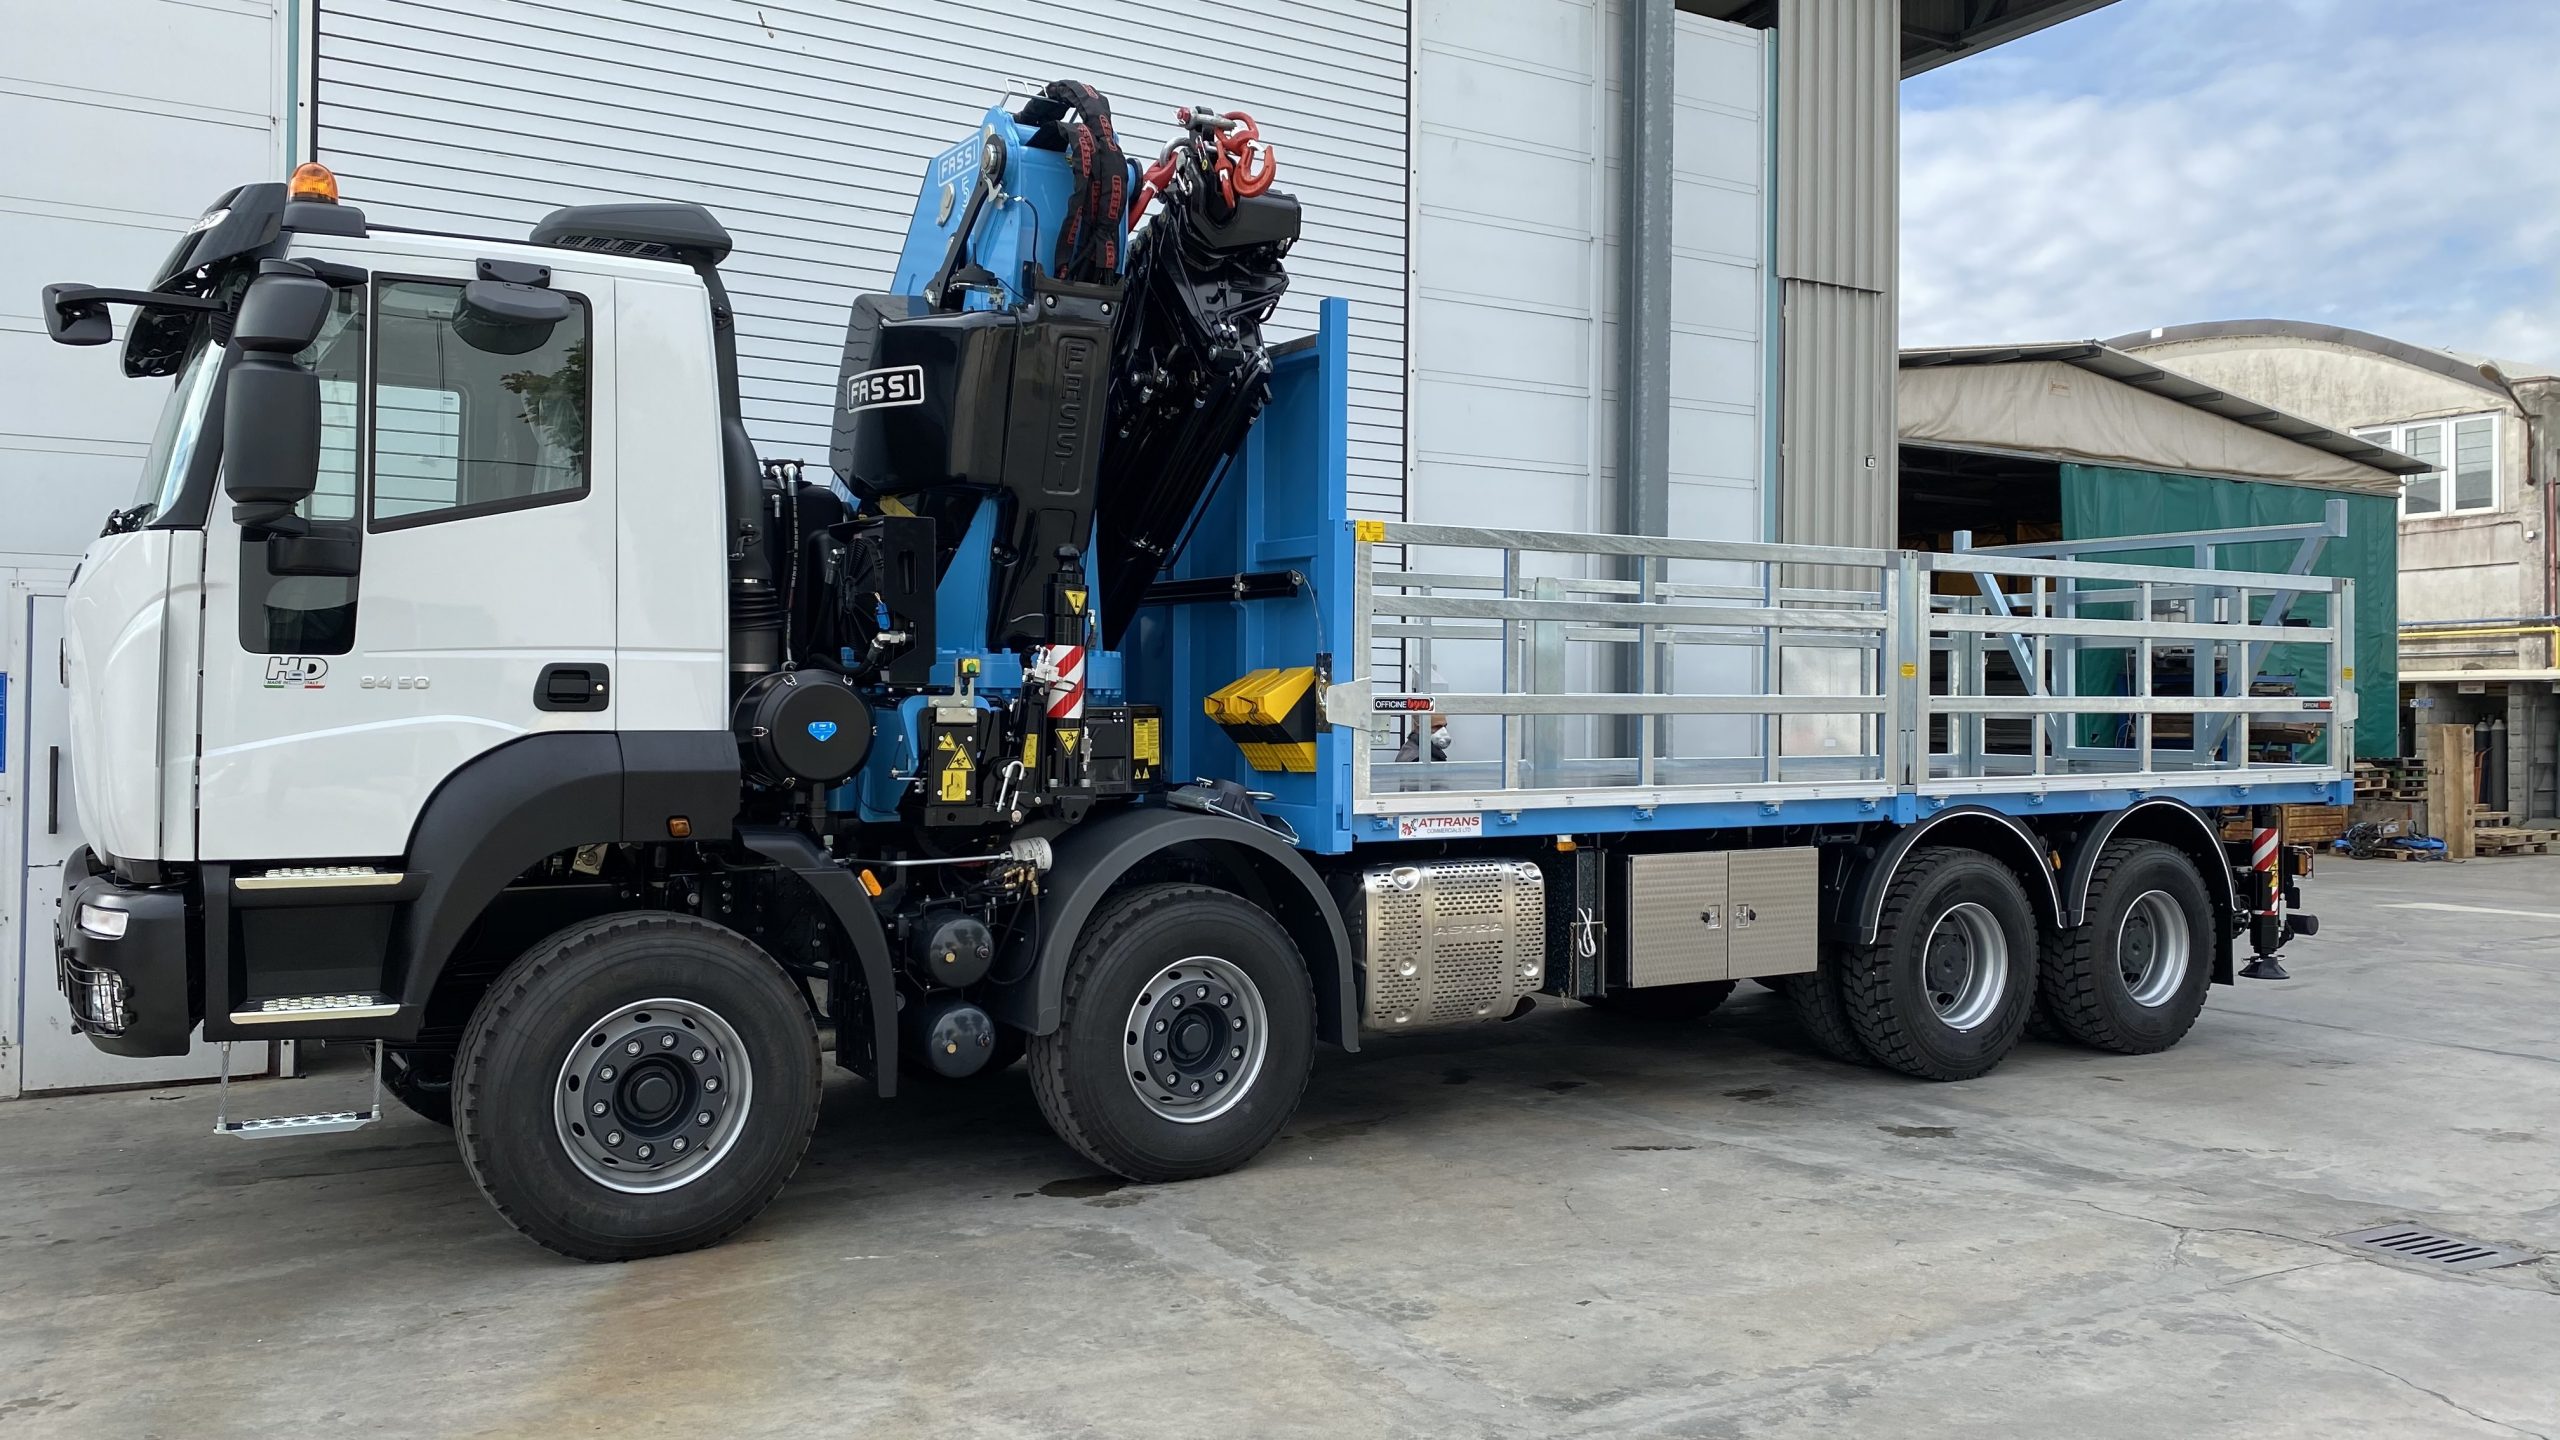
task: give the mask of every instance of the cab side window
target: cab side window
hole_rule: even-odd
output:
[[[585,298],[573,295],[567,317],[544,326],[494,324],[463,305],[463,285],[395,279],[377,286],[371,427],[374,465],[369,528],[379,532],[577,500],[589,491],[589,310]]]

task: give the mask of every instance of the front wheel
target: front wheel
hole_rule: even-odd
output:
[[[822,1083],[815,1025],[797,988],[770,955],[734,931],[689,916],[628,912],[579,924],[537,944],[501,975],[473,1015],[456,1058],[454,1124],[466,1166],[486,1197],[512,1225],[551,1249],[585,1260],[621,1260],[698,1248],[723,1238],[761,1212],[797,1168],[814,1130]]]
[[[1237,895],[1197,885],[1156,885],[1113,896],[1096,912],[1078,941],[1065,978],[1059,1028],[1029,1041],[1030,1072],[1041,1111],[1060,1138],[1103,1169],[1139,1182],[1164,1182],[1218,1174],[1246,1163],[1273,1139],[1295,1110],[1312,1069],[1314,1005],[1306,963],[1271,915]]]

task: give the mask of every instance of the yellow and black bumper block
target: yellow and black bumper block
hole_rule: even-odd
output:
[[[1315,769],[1316,737],[1319,727],[1317,673],[1313,666],[1255,670],[1206,697],[1203,710],[1236,742],[1249,766],[1260,772],[1312,773]]]

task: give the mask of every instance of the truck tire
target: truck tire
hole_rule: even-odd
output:
[[[1669,1023],[1693,1021],[1714,1012],[1735,992],[1737,982],[1729,980],[1614,990],[1585,1002],[1605,1012],[1641,1021]]]
[[[467,1025],[455,1066],[455,1131],[473,1181],[507,1221],[545,1247],[587,1261],[625,1260],[698,1248],[719,1241],[759,1214],[798,1167],[814,1129],[822,1085],[816,1028],[799,988],[766,952],[733,931],[693,916],[625,912],[576,925],[535,944],[496,980]]]
[[[435,1124],[451,1128],[454,1122],[451,1095],[454,1056],[449,1052],[386,1048],[382,1077],[383,1089],[410,1111]]]
[[[1312,1069],[1315,1006],[1307,964],[1272,916],[1238,895],[1200,885],[1166,884],[1130,890],[1103,903],[1078,939],[1064,979],[1060,1026],[1029,1041],[1030,1072],[1040,1109],[1057,1135],[1095,1165],[1131,1180],[1152,1184],[1217,1174],[1245,1164],[1271,1141],[1294,1113]]]
[[[2199,1015],[2211,980],[2214,913],[2203,879],[2182,852],[2156,841],[2113,841],[2102,851],[2092,874],[2092,899],[2085,924],[2049,939],[2040,971],[2041,1008],[2061,1036],[2119,1055],[2163,1051],[2183,1038]]]
[[[1941,1080],[1970,1079],[1990,1071],[2015,1047],[2025,1026],[2034,993],[2038,931],[2025,890],[2008,867],[1982,853],[1950,846],[1915,850],[1897,872],[1885,899],[1876,943],[1846,949],[1840,985],[1848,1017],[1865,1051],[1880,1064],[1915,1076]]]
[[[1828,950],[1816,971],[1776,977],[1774,986],[1784,996],[1802,1028],[1824,1054],[1846,1063],[1864,1065],[1871,1061],[1850,1020],[1841,984],[1841,963],[1834,950]]]

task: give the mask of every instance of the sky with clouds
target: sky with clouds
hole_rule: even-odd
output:
[[[2119,0],[2105,8],[1903,84],[1902,340],[1906,345],[2101,338],[2183,321],[2273,317],[2348,325],[2416,343],[2560,365],[2560,0]]]

